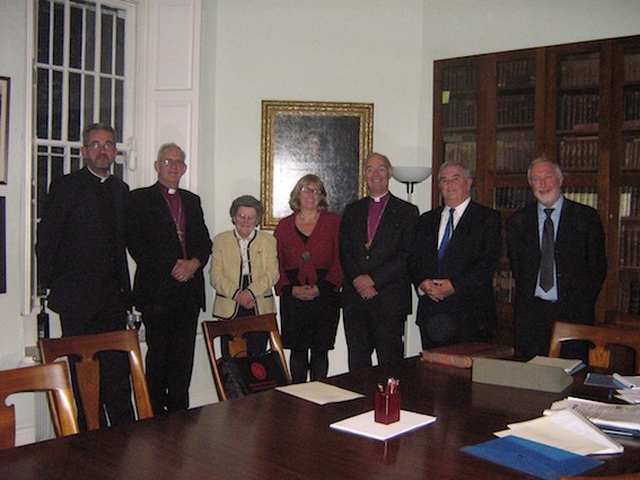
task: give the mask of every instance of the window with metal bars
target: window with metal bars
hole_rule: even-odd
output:
[[[53,178],[81,169],[83,165],[81,150],[82,131],[86,125],[97,122],[107,123],[115,128],[119,154],[112,168],[114,174],[122,178],[124,174],[124,156],[123,147],[125,113],[132,108],[125,104],[124,86],[128,84],[125,70],[127,50],[125,43],[127,24],[127,4],[117,0],[37,0],[36,5],[34,83],[34,127],[35,153],[33,175],[34,192],[33,239],[41,213],[41,207]]]

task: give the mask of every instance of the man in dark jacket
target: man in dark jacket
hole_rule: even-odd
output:
[[[148,347],[146,370],[152,404],[155,414],[185,409],[189,406],[188,389],[191,381],[198,315],[205,306],[203,269],[211,253],[212,245],[198,196],[179,187],[179,181],[187,170],[184,151],[174,143],[161,145],[155,165],[159,180],[154,185],[132,191],[128,213],[127,246],[137,265],[134,283],[134,303],[142,313]]]
[[[115,132],[112,127],[102,124],[90,124],[83,133],[82,155],[86,164],[83,169],[56,179],[52,182],[38,229],[37,253],[40,285],[49,289],[48,306],[60,315],[62,335],[66,337],[115,331],[126,328],[127,310],[130,306],[130,290],[125,247],[125,211],[129,188],[122,180],[110,174],[110,168],[117,154]],[[102,353],[100,371],[101,425],[115,425],[133,420],[128,373],[128,363],[126,353]]]
[[[595,324],[595,304],[607,272],[607,262],[605,250],[605,236],[600,217],[595,209],[566,199],[562,193],[563,174],[559,165],[546,157],[541,157],[532,161],[528,169],[528,181],[538,202],[527,206],[512,215],[507,222],[507,244],[510,263],[516,282],[516,292],[514,305],[516,353],[525,359],[538,355],[547,355],[554,321],[559,320],[576,323]],[[544,280],[543,241],[545,224],[549,224],[550,250],[549,284]],[[586,358],[587,351],[585,345],[572,345],[568,351],[563,350],[563,356],[570,358]]]

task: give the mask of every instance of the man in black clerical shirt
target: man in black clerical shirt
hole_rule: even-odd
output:
[[[115,131],[111,126],[97,123],[87,126],[83,133],[83,145],[81,150],[85,164],[81,170],[55,179],[51,184],[39,226],[36,250],[38,258],[39,281],[42,286],[49,289],[48,306],[60,315],[62,335],[66,337],[115,331],[126,328],[127,311],[130,306],[130,287],[125,248],[125,225],[124,216],[129,188],[124,182],[110,173],[110,168],[117,154]],[[127,355],[123,353],[101,353],[100,372],[101,425],[105,426],[121,424],[134,419],[130,395]]]

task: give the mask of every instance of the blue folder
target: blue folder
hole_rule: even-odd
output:
[[[472,455],[528,474],[546,480],[557,480],[561,477],[579,474],[592,469],[604,463],[603,461],[575,454],[571,452],[521,438],[514,436],[507,436],[476,445],[464,447],[460,450]]]

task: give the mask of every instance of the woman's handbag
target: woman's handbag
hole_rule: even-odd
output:
[[[287,384],[287,379],[278,351],[270,351],[262,355],[256,356],[234,357],[226,356],[218,359],[218,367],[228,399],[241,397]]]

